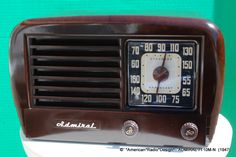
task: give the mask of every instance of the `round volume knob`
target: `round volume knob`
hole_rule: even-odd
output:
[[[181,134],[184,139],[187,140],[191,141],[197,138],[198,134],[198,129],[197,125],[193,124],[195,123],[188,122],[184,124],[183,124],[181,128]]]
[[[128,120],[124,122],[122,129],[122,131],[124,134],[125,135],[128,137],[132,137],[136,135],[138,133],[139,129],[138,125],[135,121],[131,120]]]

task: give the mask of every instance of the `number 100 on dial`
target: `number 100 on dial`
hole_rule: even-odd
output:
[[[131,108],[133,106],[140,107],[181,108],[185,108],[190,109],[194,108],[195,104],[194,99],[195,99],[196,87],[196,57],[198,53],[198,42],[190,40],[147,40],[144,41],[140,40],[130,40],[127,42],[128,60],[128,104]]]

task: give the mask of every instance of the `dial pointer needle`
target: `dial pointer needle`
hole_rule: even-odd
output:
[[[156,90],[156,94],[158,94],[161,81],[167,78],[169,74],[168,70],[164,67],[166,59],[166,55],[167,53],[164,54],[163,62],[162,62],[161,66],[160,66],[154,70],[154,71],[153,75],[155,80],[157,80],[157,84],[158,82]]]

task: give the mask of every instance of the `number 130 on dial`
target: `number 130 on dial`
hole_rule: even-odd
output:
[[[128,104],[131,108],[132,106],[143,107],[165,107],[188,108],[194,108],[194,103],[196,80],[196,57],[198,53],[198,44],[196,41],[180,40],[144,40],[146,41],[138,40],[130,40],[127,42],[128,60]]]

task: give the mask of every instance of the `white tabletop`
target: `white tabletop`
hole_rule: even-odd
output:
[[[143,157],[144,155],[150,157],[155,157],[159,156],[163,157],[178,156],[192,156],[190,157],[198,156],[196,157],[205,156],[212,156],[216,157],[221,156],[226,156],[231,145],[232,137],[232,128],[228,120],[223,116],[219,114],[218,124],[217,124],[215,133],[211,143],[207,147],[203,148],[198,148],[186,151],[175,149],[170,152],[167,152],[168,149],[164,147],[133,147],[122,145],[95,144],[90,144],[66,142],[59,142],[39,141],[31,140],[25,137],[25,136],[21,130],[20,134],[21,138],[26,154],[30,157],[64,157],[93,156],[104,157],[108,156],[117,157],[123,156],[122,157],[130,156]]]

